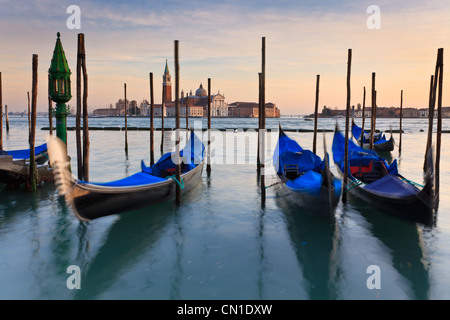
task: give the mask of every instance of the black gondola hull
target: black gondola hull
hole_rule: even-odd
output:
[[[104,187],[87,184],[81,184],[75,183],[72,189],[65,197],[71,205],[75,213],[80,220],[89,220],[133,210],[138,209],[175,198],[176,192],[176,185],[175,181],[170,179],[166,181],[155,183],[147,186],[125,187],[118,188],[116,187]],[[195,168],[181,176],[184,183],[184,187],[181,191],[181,195],[193,188],[199,182],[203,168],[203,161]]]
[[[348,189],[350,193],[358,197],[377,209],[385,213],[391,214],[402,218],[421,223],[428,226],[433,224],[434,220],[434,198],[432,177],[428,178],[423,188],[413,195],[402,197],[393,197],[382,195],[367,189],[362,186],[351,187],[355,183],[353,177],[349,177]],[[339,174],[343,175],[338,166]]]
[[[278,174],[277,175],[280,187],[279,188],[284,197],[288,198],[288,201],[300,207],[304,208],[310,212],[316,215],[321,216],[333,216],[337,205],[339,201],[339,197],[335,197],[335,189],[333,186],[330,190],[322,185],[320,195],[313,194],[306,192],[302,192],[293,190],[286,185],[287,178],[282,175]],[[329,199],[331,193],[331,206]]]
[[[391,138],[385,142],[373,145],[373,150],[377,152],[389,152],[394,150],[394,140],[392,136],[391,137]],[[364,148],[367,149],[371,148],[370,147],[370,144],[364,144]]]

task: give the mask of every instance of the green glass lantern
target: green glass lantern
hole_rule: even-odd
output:
[[[69,68],[61,42],[60,37],[60,33],[58,32],[54,51],[49,70],[49,95],[52,101],[56,102],[56,109],[55,113],[56,123],[56,130],[57,136],[65,143],[67,143],[67,115],[68,113],[66,104],[71,98],[71,83],[70,78],[71,72]]]

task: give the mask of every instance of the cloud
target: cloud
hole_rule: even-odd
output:
[[[31,53],[39,53],[41,93],[46,91],[46,78],[57,31],[61,31],[63,44],[72,72],[72,84],[74,80],[76,61],[76,34],[82,31],[86,36],[87,63],[90,85],[89,104],[93,106],[106,106],[122,97],[123,82],[127,81],[130,93],[135,92],[137,98],[148,96],[148,72],[154,72],[156,100],[160,99],[159,80],[163,72],[166,58],[173,74],[173,40],[180,40],[181,89],[193,91],[210,76],[215,89],[225,93],[229,103],[238,100],[257,101],[257,74],[261,69],[261,37],[266,36],[267,99],[276,103],[284,113],[302,112],[310,113],[314,104],[315,74],[321,74],[321,105],[345,106],[345,77],[348,47],[353,49],[352,82],[352,100],[355,104],[362,99],[362,86],[369,86],[371,73],[377,71],[377,86],[380,90],[379,101],[381,105],[394,104],[401,89],[408,93],[411,104],[422,105],[426,103],[429,75],[433,72],[437,47],[446,46],[450,23],[447,18],[450,10],[437,0],[424,3],[417,1],[401,2],[378,1],[381,11],[381,30],[368,30],[366,25],[368,1],[248,1],[131,1],[80,1],[82,30],[68,30],[65,26],[69,1],[39,1],[25,6],[13,1],[0,0],[0,33],[2,40],[9,44],[8,49],[0,51],[0,69],[8,86],[8,91],[4,97],[10,100],[9,104],[22,110],[22,96],[31,85]],[[39,108],[45,111],[47,100],[43,97]]]

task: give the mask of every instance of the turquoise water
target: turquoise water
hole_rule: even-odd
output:
[[[53,184],[45,184],[36,193],[0,187],[0,299],[131,299],[182,300],[313,299],[450,299],[450,277],[447,272],[450,261],[450,197],[449,134],[442,135],[441,184],[440,202],[435,226],[429,227],[396,218],[374,209],[350,195],[347,204],[338,204],[334,219],[320,218],[287,202],[275,186],[267,189],[265,206],[261,205],[259,181],[256,172],[256,132],[229,131],[216,134],[213,147],[215,157],[210,178],[205,171],[197,186],[182,198],[182,205],[178,208],[170,201],[139,210],[86,222],[79,222],[64,201],[58,197]],[[149,131],[128,131],[129,153],[124,153],[124,131],[90,131],[90,181],[105,181],[122,178],[139,170],[141,159],[149,163]],[[399,171],[411,180],[421,183],[427,124],[427,119],[404,119],[403,150],[400,158],[397,147],[392,153],[392,158],[399,158]],[[4,136],[4,149],[27,148],[27,118],[10,117],[10,133]],[[258,119],[213,119],[212,128],[256,128]],[[280,121],[284,129],[312,129],[314,124],[300,119],[267,119],[267,128],[276,129]],[[67,267],[77,265],[81,275],[81,289],[69,289]],[[368,266],[379,266],[381,288],[368,289],[367,282],[371,274],[367,272]],[[90,126],[123,126],[123,118],[91,118]],[[311,148],[313,133],[287,132],[305,148]],[[378,119],[376,127],[381,129],[398,129],[398,119]],[[68,153],[75,159],[75,132],[68,131]],[[129,126],[148,127],[149,119],[128,118]],[[318,129],[334,129],[335,119],[320,119]],[[160,156],[159,147],[161,132],[155,132],[156,159]],[[43,142],[48,131],[37,130],[36,143]],[[165,138],[165,152],[173,146],[170,131]],[[323,156],[322,132],[318,136],[318,155]],[[266,176],[266,186],[277,180],[269,171]],[[46,118],[38,118],[38,128],[49,126]],[[331,151],[332,133],[325,134],[329,153]],[[174,119],[165,119],[165,126],[174,127]],[[268,149],[268,159],[275,145],[272,141]],[[450,129],[450,121],[444,119],[444,129]],[[74,118],[68,118],[68,126],[74,126]],[[76,161],[72,159],[72,168],[76,171]],[[339,119],[339,124],[342,129],[345,120]],[[204,118],[201,126],[207,127]],[[394,134],[397,144],[399,134]],[[154,126],[160,126],[157,118]]]

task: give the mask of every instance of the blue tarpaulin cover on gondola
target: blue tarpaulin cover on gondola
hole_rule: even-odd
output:
[[[277,144],[274,154],[273,158],[273,162],[276,169],[279,174],[284,174],[284,170],[285,166],[298,165],[298,173],[305,172],[309,170],[319,170],[324,168],[324,164],[320,157],[316,155],[312,152],[308,150],[302,149],[299,144],[282,133],[279,138]]]
[[[140,172],[139,172],[127,177],[119,180],[103,183],[93,183],[93,184],[101,186],[119,187],[134,186],[150,184],[162,181],[166,181],[166,179],[151,175],[151,174]]]
[[[370,190],[383,195],[386,196],[399,198],[417,194],[418,190],[416,187],[391,175],[385,175],[385,176],[365,186],[365,189]]]
[[[372,150],[364,149],[359,146],[353,141],[349,139],[348,144],[348,158],[350,162],[350,165],[358,165],[356,164],[368,165],[373,160],[379,160],[381,159],[376,152]],[[338,165],[342,172],[344,172],[345,141],[345,138],[340,131],[335,131],[332,147],[333,158],[334,162]]]
[[[352,127],[352,134],[354,138],[358,141],[359,141],[361,135],[362,129],[362,128],[358,126],[353,122]],[[374,144],[379,144],[383,143],[387,141],[383,132],[379,132],[374,134]],[[363,143],[365,143],[368,141],[370,136],[368,132],[364,130]]]
[[[397,162],[395,159],[390,166],[386,160],[378,155],[374,150],[364,149],[359,146],[353,141],[349,139],[348,144],[348,151],[349,167],[355,165],[360,165],[360,164],[365,166],[369,165],[371,161],[382,161],[386,167],[389,173],[393,175],[398,175],[398,169]],[[334,162],[338,165],[341,171],[344,172],[345,139],[341,132],[335,130],[332,148],[333,158]]]
[[[315,198],[321,196],[323,192],[324,180],[325,161],[309,150],[304,149],[295,141],[289,138],[280,128],[280,133],[273,157],[273,164],[279,175],[283,175],[287,180],[284,185],[295,194],[311,196]],[[331,180],[333,187],[335,199],[339,199],[342,188],[342,181],[333,177]],[[285,167],[298,168],[297,175],[293,175],[292,179],[287,176],[285,171]]]
[[[184,148],[180,151],[182,172],[186,172],[191,170],[201,163],[204,157],[205,148],[201,140],[197,137],[193,131],[191,131],[191,136],[189,141]],[[173,153],[170,152],[163,155],[155,164],[150,167],[145,166],[145,165],[142,161],[141,165],[142,171],[145,172],[156,175],[161,175],[164,171],[171,170],[175,169],[175,164],[173,161]]]
[[[320,195],[320,193],[322,182],[322,174],[315,171],[310,170],[294,180],[289,180],[286,182],[286,186],[294,190],[299,191],[306,192],[311,194]]]
[[[7,153],[7,155],[11,155],[13,156],[13,160],[16,160],[29,159],[30,155],[30,149],[23,149],[19,150],[14,150],[6,151]],[[47,147],[46,143],[43,144],[35,147],[35,155],[38,155],[47,151]]]
[[[141,167],[142,171],[122,179],[103,183],[89,183],[92,184],[102,186],[117,187],[121,187],[145,185],[168,180],[165,178],[171,174],[167,174],[168,171],[175,168],[175,164],[172,160],[172,156],[173,152],[165,153],[153,166],[147,167],[142,160],[141,163]],[[179,152],[184,162],[182,165],[182,172],[186,172],[191,170],[203,161],[205,147],[200,139],[192,131],[190,140],[186,145],[184,149]],[[83,181],[79,181],[79,183],[87,183]],[[184,156],[186,155],[191,155],[188,157]]]

